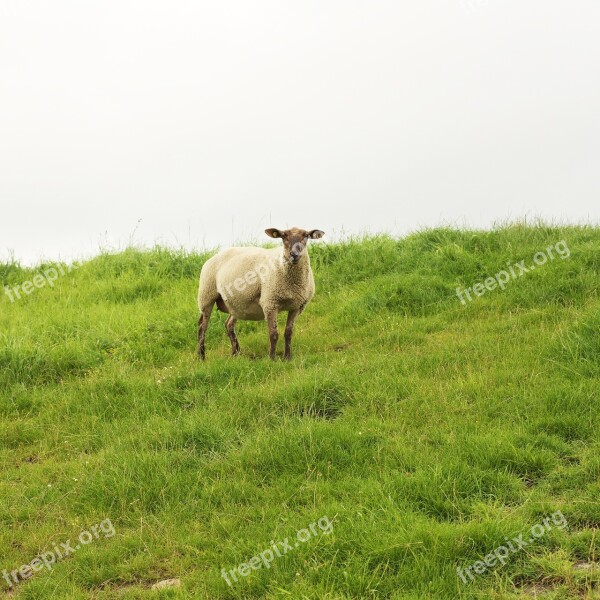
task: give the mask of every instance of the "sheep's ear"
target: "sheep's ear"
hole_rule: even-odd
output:
[[[318,239],[322,238],[325,234],[323,231],[319,230],[311,230],[309,233],[309,237],[312,239]]]
[[[273,238],[281,238],[282,236],[280,230],[279,230],[275,228],[270,228],[265,230],[265,233],[269,236]]]

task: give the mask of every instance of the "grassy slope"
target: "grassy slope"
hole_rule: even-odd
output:
[[[100,256],[13,305],[0,294],[0,454],[3,462],[0,495],[0,569],[13,569],[109,516],[117,535],[94,542],[18,587],[17,598],[146,598],[151,582],[181,576],[183,588],[154,594],[158,597],[243,598],[494,598],[533,597],[532,583],[544,584],[552,598],[590,597],[599,573],[573,569],[575,561],[596,559],[596,529],[600,524],[599,382],[600,378],[600,229],[513,226],[490,232],[431,230],[397,240],[381,237],[311,248],[318,295],[297,323],[294,360],[289,363],[266,360],[267,338],[264,323],[239,323],[242,357],[231,359],[221,314],[213,313],[204,365],[195,360],[197,275],[205,257],[157,250]],[[563,511],[570,529],[553,531],[466,586],[456,576],[457,565],[467,566],[557,510]],[[222,566],[230,569],[326,514],[334,523],[334,533],[317,536],[229,589],[219,574]],[[453,292],[457,284],[466,287],[536,253],[564,238],[571,258],[555,260],[463,307]],[[11,286],[33,277],[33,271],[0,264],[0,282]]]

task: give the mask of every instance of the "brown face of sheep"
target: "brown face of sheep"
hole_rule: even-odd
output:
[[[291,263],[296,265],[304,253],[309,239],[320,239],[325,233],[320,230],[315,230],[307,231],[302,229],[294,228],[286,230],[281,230],[273,228],[265,229],[266,234],[273,238],[282,238],[284,249],[284,257]]]

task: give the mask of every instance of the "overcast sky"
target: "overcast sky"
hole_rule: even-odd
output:
[[[158,243],[196,248],[265,239],[263,228],[294,226],[324,229],[332,240],[344,233],[386,231],[399,234],[441,224],[489,227],[497,220],[542,217],[550,220],[600,222],[600,3],[596,0],[329,0],[263,1],[0,0],[0,260],[12,252],[25,263],[36,263],[41,257],[70,259],[93,255],[101,247]]]

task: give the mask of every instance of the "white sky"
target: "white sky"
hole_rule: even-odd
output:
[[[0,0],[0,260],[12,252],[25,263],[36,263],[41,257],[70,259],[93,255],[99,248],[158,242],[191,248],[253,240],[266,241],[265,226],[323,228],[331,240],[343,233],[388,231],[399,235],[426,226],[450,224],[486,227],[499,220],[523,217],[598,223],[600,219],[600,7],[598,0],[331,0],[179,1]]]

